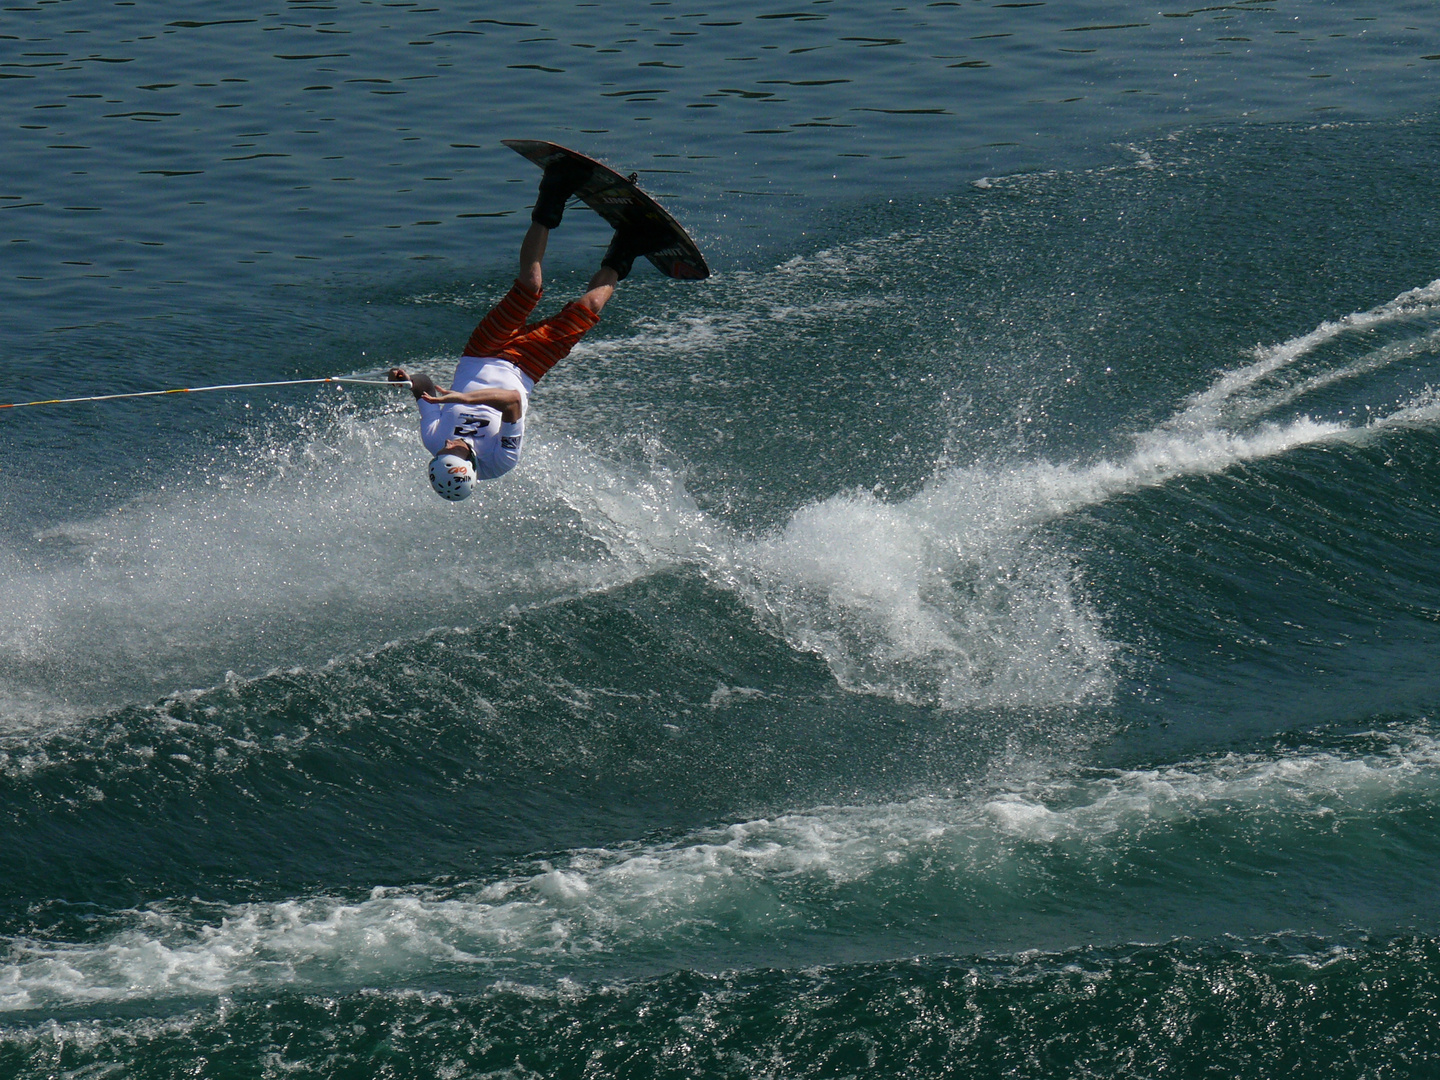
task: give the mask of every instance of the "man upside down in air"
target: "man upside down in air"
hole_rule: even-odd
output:
[[[543,174],[530,225],[521,246],[519,275],[507,295],[479,322],[464,350],[448,390],[441,390],[429,376],[394,367],[388,374],[393,381],[409,380],[420,411],[422,441],[433,456],[429,469],[431,485],[442,498],[453,501],[468,498],[478,480],[496,479],[514,468],[520,456],[528,398],[536,383],[599,321],[599,314],[630,270],[634,259],[657,249],[665,241],[638,230],[618,230],[582,298],[565,305],[557,315],[528,325],[526,321],[543,294],[542,262],[550,231],[559,225],[568,199],[589,175],[589,167],[563,160],[548,167]]]

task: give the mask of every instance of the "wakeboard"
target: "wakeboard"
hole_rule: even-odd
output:
[[[678,222],[635,182],[635,174],[625,177],[592,158],[554,143],[545,141],[508,139],[501,142],[543,169],[554,162],[566,158],[579,162],[591,169],[590,175],[576,191],[576,195],[615,229],[639,225],[669,233],[669,239],[664,246],[646,256],[661,273],[671,278],[697,280],[709,278],[710,271],[698,247]]]

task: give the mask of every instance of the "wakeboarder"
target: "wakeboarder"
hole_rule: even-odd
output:
[[[454,502],[469,497],[478,481],[496,479],[513,469],[520,459],[528,400],[536,384],[597,322],[619,283],[627,277],[635,259],[661,249],[672,238],[662,230],[634,223],[617,228],[608,249],[582,295],[549,319],[526,323],[543,294],[542,265],[550,232],[560,225],[567,201],[592,175],[592,167],[568,158],[546,166],[519,257],[519,274],[505,297],[482,319],[469,338],[448,390],[441,390],[429,376],[394,367],[388,374],[392,381],[409,381],[420,413],[422,443],[433,456],[429,466],[430,485],[443,498]]]

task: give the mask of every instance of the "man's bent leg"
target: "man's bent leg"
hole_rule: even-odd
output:
[[[569,303],[555,316],[527,328],[513,339],[501,353],[502,357],[510,360],[535,382],[544,376],[557,361],[567,355],[583,335],[599,322],[600,312],[615,292],[617,275],[613,268],[602,266],[591,279],[583,296],[577,301]]]
[[[567,355],[583,335],[599,322],[600,312],[615,292],[617,274],[613,268],[603,265],[591,279],[584,294],[579,300],[569,303],[555,316],[526,328],[524,332],[516,336],[502,352],[503,358],[510,360],[536,383],[557,361]]]
[[[599,320],[598,310],[586,306],[583,300],[568,304],[555,316],[527,327],[524,332],[516,336],[495,355],[512,362],[534,382],[538,382],[556,362],[568,354],[574,346]]]

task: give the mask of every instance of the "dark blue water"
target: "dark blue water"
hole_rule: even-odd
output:
[[[673,3],[524,5],[38,3],[0,14],[1,402],[212,383],[381,373],[397,363],[446,376],[472,325],[509,283],[538,173],[499,139],[552,138],[634,172],[691,228],[717,274],[688,284],[636,269],[594,331],[536,392],[522,466],[463,505],[430,494],[409,398],[384,388],[296,388],[0,411],[0,1075],[25,1077],[1428,1076],[1438,1068],[1440,708],[1440,269],[1438,31],[1430,6],[1263,2],[1168,10],[1118,3],[730,6],[719,12]],[[547,311],[582,287],[609,235],[577,206],[549,245]]]

